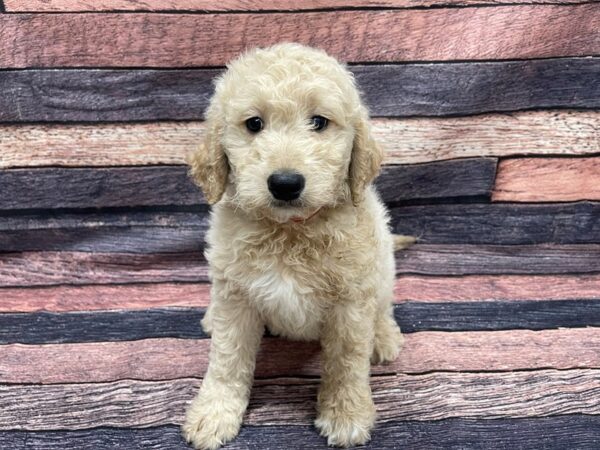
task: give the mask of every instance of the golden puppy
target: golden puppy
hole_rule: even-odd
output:
[[[207,133],[203,146],[190,158],[191,174],[213,206],[206,255],[210,265],[212,281],[211,302],[202,325],[212,336],[209,366],[199,392],[187,411],[183,434],[198,449],[214,449],[237,436],[249,398],[257,351],[266,325],[273,334],[299,340],[319,340],[322,347],[322,380],[318,396],[318,415],[315,424],[330,445],[349,446],[367,442],[376,416],[369,383],[370,363],[395,360],[403,338],[392,314],[394,275],[393,238],[389,231],[387,213],[371,183],[380,168],[383,153],[371,136],[367,110],[362,103],[351,74],[342,65],[322,51],[295,44],[280,44],[267,49],[256,49],[233,61],[216,83],[216,90],[206,114]]]

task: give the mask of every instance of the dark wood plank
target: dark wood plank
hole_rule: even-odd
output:
[[[452,331],[471,331],[525,329],[538,330],[563,327],[573,327],[600,326],[600,301],[595,300],[579,300],[484,302],[455,302],[449,303],[407,302],[396,305],[394,311],[396,319],[404,332],[408,333],[425,330]]]
[[[525,109],[566,107],[597,108],[600,104],[600,82],[598,82],[600,70],[600,59],[575,58],[522,61],[476,63],[387,65],[381,66],[358,66],[353,68],[358,83],[365,95],[366,101],[375,116],[407,116],[411,115],[438,116],[453,114],[473,114],[496,111],[512,111]]]
[[[571,449],[594,449],[598,442],[599,416],[579,414],[537,418],[505,419],[466,419],[456,418],[433,421],[393,421],[376,424],[371,436],[371,441],[361,448],[372,450],[402,448],[419,449],[442,448],[475,448],[485,450],[542,449],[554,450]],[[170,425],[143,429],[125,428],[98,428],[90,430],[62,431],[0,431],[0,447],[15,450],[43,449],[48,450],[113,450],[118,447],[133,450],[189,450],[189,446],[183,441],[179,427]],[[293,450],[322,450],[327,443],[312,426],[295,425],[291,426],[243,426],[238,437],[227,445],[226,449],[274,450],[283,448]]]
[[[0,172],[0,191],[4,192],[0,200],[0,209],[11,210],[33,209],[150,206],[191,206],[206,205],[203,195],[187,175],[187,166],[152,166],[150,167],[10,169]],[[385,201],[400,201],[454,197],[490,197],[495,177],[496,160],[491,158],[475,158],[455,161],[446,161],[404,166],[398,165],[386,166],[377,181],[377,185]]]
[[[106,342],[166,337],[196,339],[207,337],[199,325],[204,313],[204,308],[158,308],[154,309],[103,311],[79,311],[62,313],[48,312],[20,313],[0,313],[0,344],[22,343],[27,344]],[[535,301],[459,302],[404,302],[394,306],[395,318],[404,332],[411,333],[422,331],[484,331],[514,329],[527,329],[538,330],[563,327],[600,326],[600,303],[597,299],[587,300],[570,299],[572,300]]]
[[[0,383],[43,384],[93,382],[105,382],[128,379],[157,381],[198,376],[203,376],[208,367],[210,340],[204,339],[151,338],[135,341],[31,345],[9,344],[0,346]],[[508,371],[552,368],[557,369],[600,368],[600,328],[588,327],[541,331],[519,330],[464,332],[437,332],[427,331],[405,334],[405,341],[400,357],[390,365],[372,365],[372,374],[409,373],[425,373],[435,371]],[[319,376],[321,369],[319,345],[315,342],[297,342],[275,338],[263,338],[257,361],[255,376],[260,377],[303,376]]]
[[[208,282],[208,268],[202,254],[191,252],[152,254],[116,253],[52,252],[0,253],[0,287],[21,287],[62,285],[158,283],[163,282]],[[418,244],[396,255],[397,274],[444,275],[481,275],[506,274],[511,275],[556,274],[591,274],[600,272],[600,244],[560,245],[438,245]]]
[[[525,205],[513,204],[463,204],[420,206],[408,206],[391,209],[393,231],[397,233],[418,236],[420,244],[519,244],[523,245],[548,243],[565,244],[600,243],[600,203],[581,202],[570,204]]]
[[[385,164],[403,164],[420,163],[457,158],[491,156],[511,156],[517,154],[556,155],[582,155],[600,153],[600,146],[595,129],[600,119],[600,111],[552,110],[548,111],[527,111],[508,114],[491,114],[446,118],[372,119],[373,135],[385,150]],[[0,168],[51,166],[73,167],[184,164],[186,154],[194,150],[204,136],[204,122],[186,122],[117,123],[99,124],[36,124],[0,125]]]
[[[204,247],[204,240],[208,225],[209,215],[207,211],[163,213],[146,212],[61,214],[56,212],[27,215],[6,216],[0,227],[0,252],[43,251],[61,251],[155,253],[200,252]]]
[[[396,255],[396,268],[398,274],[444,275],[508,274],[571,274],[596,273],[600,272],[600,245],[595,244],[579,245],[453,245],[439,245],[417,244]]]
[[[227,0],[216,2],[209,0],[105,0],[100,3],[82,0],[4,0],[7,10],[11,12],[83,12],[106,11],[234,11],[290,11],[324,9],[363,8],[403,8],[441,6],[456,6],[485,5],[496,6],[504,4],[514,4],[515,0],[343,0],[311,0],[293,3],[288,0],[274,0],[255,2],[244,0]],[[519,4],[571,4],[586,3],[590,0],[520,0]]]
[[[375,117],[426,116],[439,116],[543,108],[600,108],[600,58],[565,58],[527,61],[436,64],[412,64],[351,67],[371,112]],[[213,91],[212,80],[221,70],[32,70],[0,72],[0,89],[4,94],[0,99],[0,122],[73,121],[196,120],[201,119]]]
[[[186,212],[158,213],[151,212],[54,214],[47,213],[6,216],[0,226],[0,252],[51,251],[156,253],[199,252],[204,248],[205,235],[208,227],[208,212]],[[420,244],[486,244],[523,245],[552,243],[557,244],[575,244],[600,243],[600,203],[577,203],[571,204],[531,205],[499,204],[462,204],[396,207],[391,209],[392,227],[395,233],[418,236]],[[458,183],[448,188],[458,192],[462,187]],[[388,179],[389,184],[388,192],[392,193],[393,183]],[[389,201],[391,195],[385,195]]]
[[[496,175],[496,159],[490,158],[475,158],[471,159],[452,160],[413,165],[384,166],[376,182],[378,190],[386,203],[399,202],[410,200],[426,200],[438,198],[459,197],[490,197]]]
[[[222,70],[209,69],[204,70],[33,70],[0,72],[0,89],[4,94],[0,99],[0,121],[9,122],[63,121],[93,121],[152,120],[170,119],[177,120],[201,119],[213,90],[212,81]]]
[[[13,169],[0,172],[0,189],[3,193],[0,203],[0,209],[86,208],[162,205],[181,205],[188,206],[205,204],[201,191],[195,186],[187,175],[187,168],[183,166],[154,166],[152,167],[98,168],[91,169],[81,168],[68,168]]]
[[[557,300],[565,300],[569,298],[586,299],[599,299],[600,287],[600,274],[581,274],[579,275],[471,275],[455,277],[404,275],[396,279],[395,292],[395,302],[411,301],[426,302],[481,301]]]
[[[223,14],[61,14],[13,14],[0,16],[0,24],[5,50],[0,56],[0,66],[8,68],[47,67],[158,67],[222,66],[250,47],[271,45],[280,42],[297,42],[322,48],[342,60],[352,62],[372,62],[513,59],[600,55],[600,38],[596,30],[600,27],[600,11],[593,4],[568,6],[507,6],[486,10],[479,8],[389,11],[349,11],[229,15]]]
[[[505,160],[501,162],[493,195],[493,201],[542,202],[590,200],[600,200],[600,157],[590,157],[588,158],[518,158]]]
[[[539,417],[569,414],[599,414],[598,393],[600,389],[600,371],[591,369],[578,369],[565,371],[551,370],[493,373],[460,373],[438,372],[421,375],[405,375],[372,377],[371,382],[379,423],[395,420],[439,420],[453,417],[494,419],[503,418]],[[47,385],[0,385],[0,396],[3,400],[3,406],[0,410],[0,429],[43,430],[72,430],[106,426],[119,427],[144,427],[181,423],[186,405],[196,393],[199,380],[194,378],[155,382],[126,380],[110,383]],[[292,424],[310,425],[314,419],[318,379],[256,379],[244,421],[246,425],[271,424],[275,425]]]

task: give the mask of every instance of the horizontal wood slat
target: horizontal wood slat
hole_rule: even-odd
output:
[[[494,201],[541,202],[589,200],[600,200],[600,156],[587,158],[556,158],[532,159],[524,158],[503,160],[500,164],[493,196]],[[600,143],[600,131],[597,138]]]
[[[172,282],[208,282],[208,268],[200,252],[190,252],[150,254],[96,253],[74,252],[26,252],[0,254],[0,287],[5,287],[102,284],[126,284]],[[492,275],[587,274],[600,272],[600,244],[562,245],[436,245],[418,244],[396,255],[397,274],[444,275]]]
[[[378,117],[466,115],[490,112],[542,108],[600,108],[600,86],[596,81],[600,73],[600,58],[563,58],[523,61],[351,66],[350,70],[354,73],[372,115]],[[200,120],[213,90],[212,81],[221,71],[216,69],[192,70],[32,70],[0,71],[0,87],[4,95],[0,99],[0,122],[182,120]]]
[[[380,424],[392,420],[436,420],[454,417],[471,418],[508,418],[552,416],[562,414],[599,414],[600,371],[584,369],[566,371],[548,370],[506,373],[435,373],[423,375],[403,375],[371,378],[371,386]],[[105,426],[122,427],[145,427],[176,423],[181,423],[186,405],[195,394],[199,381],[195,379],[180,379],[171,381],[152,382],[142,381],[121,381],[103,384],[29,385],[0,385],[0,397],[6,406],[0,410],[0,430],[71,430]],[[307,425],[314,420],[318,380],[296,379],[256,380],[244,422],[246,425],[273,424],[298,424]]]
[[[393,421],[376,424],[369,443],[362,447],[366,450],[376,450],[399,447],[414,448],[451,448],[455,446],[492,450],[522,448],[541,448],[555,450],[582,448],[594,448],[597,443],[597,430],[600,425],[600,417],[580,414],[538,418],[504,419],[463,419],[457,418],[432,421]],[[112,450],[116,448],[126,448],[134,450],[189,450],[189,446],[183,441],[179,427],[172,425],[139,429],[125,428],[97,428],[90,430],[64,431],[0,431],[0,447],[15,450],[26,450],[41,448],[48,450]],[[290,448],[292,442],[300,442],[303,450],[321,450],[326,444],[326,440],[317,433],[313,426],[292,426],[243,426],[238,437],[227,445],[228,449]]]
[[[418,236],[420,243],[435,244],[541,244],[548,243],[563,244],[600,243],[600,203],[589,203],[535,205],[503,204],[463,204],[416,206],[408,206],[391,209],[393,232]]]
[[[480,8],[390,11],[353,11],[230,15],[218,14],[80,14],[13,14],[0,16],[1,39],[7,45],[0,57],[0,66],[7,68],[47,67],[161,67],[222,66],[249,47],[266,46],[279,42],[296,42],[320,47],[347,62],[370,62],[513,59],[600,55],[600,39],[596,30],[600,27],[600,11],[593,5],[584,4],[569,6],[506,6],[487,10]]]
[[[395,281],[395,302],[430,302],[445,303],[454,302],[521,301],[586,300],[600,299],[600,275],[541,275],[536,276],[518,275],[474,275],[459,277],[438,277],[403,275]],[[70,286],[62,286],[15,288],[0,288],[0,312],[60,312],[122,309],[135,310],[153,308],[178,307],[207,307],[209,303],[210,285],[193,283],[159,283],[161,284]]]
[[[163,213],[147,212],[34,214],[6,215],[0,226],[0,252],[43,251],[63,251],[141,253],[168,253],[202,251],[210,215],[207,211]],[[560,204],[541,205],[501,204],[460,204],[394,207],[390,209],[392,228],[396,233],[417,236],[420,244],[543,244],[547,243],[568,244],[600,243],[600,203]],[[441,189],[464,189],[459,178],[447,186],[443,186],[442,178],[435,170],[423,171],[422,181],[431,176],[436,179],[430,184],[440,183]],[[394,185],[389,177],[389,192],[394,192]],[[475,176],[472,181],[475,185],[484,183]],[[480,176],[489,180],[494,178],[484,172]],[[411,195],[410,189],[405,189],[402,195]],[[417,178],[416,172],[405,174]]]
[[[122,379],[159,380],[203,376],[207,368],[210,343],[208,339],[197,340],[165,338],[118,342],[31,345],[15,344],[0,345],[0,383],[29,383],[42,384],[61,383],[108,382]],[[555,369],[600,368],[600,328],[582,328],[538,331],[518,330],[474,332],[418,332],[405,335],[405,341],[400,357],[391,365],[372,365],[372,374],[397,373],[423,373],[433,371],[506,371],[554,368]],[[318,376],[320,372],[320,351],[317,343],[295,342],[274,338],[265,338],[261,345],[255,375],[259,377],[298,376]]]
[[[561,154],[582,155],[600,152],[600,142],[597,136],[597,126],[600,121],[600,111],[528,111],[509,114],[492,114],[447,118],[373,119],[373,135],[386,151],[385,164],[410,164],[457,158],[489,156],[506,156],[531,154],[542,155],[556,155]],[[200,122],[161,122],[136,124],[108,124],[0,125],[0,168],[47,166],[125,166],[130,165],[185,164],[185,155],[197,148],[204,135],[204,124]]]
[[[18,288],[0,288],[0,312],[60,312],[129,309],[129,310],[170,307],[208,307],[210,295],[210,285],[205,283],[161,283],[157,284],[71,286],[34,287]]]
[[[595,244],[581,245],[510,245],[506,246],[498,245],[414,245],[396,256],[397,273],[404,273],[430,275],[523,274],[557,274],[580,273],[595,273],[600,272],[600,245]]]
[[[29,344],[103,342],[168,337],[195,339],[208,337],[199,325],[205,310],[200,308],[160,308],[155,309],[57,313],[49,312],[21,313],[0,313],[0,344],[24,343]],[[409,333],[432,330],[445,331],[465,331],[519,329],[537,330],[564,327],[600,326],[600,300],[570,300],[502,302],[405,302],[395,305],[394,312],[396,320],[404,332]]]
[[[188,166],[152,166],[150,167],[10,169],[0,172],[0,191],[4,193],[0,199],[0,209],[10,210],[16,209],[89,208],[139,206],[197,206],[206,203],[200,189],[194,185],[188,175]],[[474,158],[465,160],[435,162],[418,165],[398,166],[385,166],[376,182],[384,201],[389,202],[424,199],[477,196],[490,197],[494,182],[497,161],[492,158]]]
[[[454,6],[487,5],[496,6],[504,4],[514,4],[515,0],[342,0],[312,0],[292,3],[287,0],[273,0],[257,2],[252,2],[245,0],[226,0],[218,2],[206,0],[105,0],[100,3],[84,0],[4,0],[7,11],[14,12],[57,12],[130,11],[285,11],[342,8],[403,8],[441,6]],[[520,4],[571,4],[586,3],[590,0],[519,0]]]
[[[600,275],[596,274],[580,275],[470,275],[458,277],[442,277],[403,275],[396,280],[395,291],[396,302],[408,301],[429,302],[475,301],[492,301],[499,300],[508,301],[531,300],[564,300],[568,298],[589,299],[598,299],[600,295]]]
[[[37,286],[99,284],[122,284],[168,282],[208,282],[208,268],[201,252],[184,253],[142,254],[65,252],[29,252],[24,253],[0,254],[0,287],[17,286]]]

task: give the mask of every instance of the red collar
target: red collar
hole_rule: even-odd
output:
[[[314,213],[309,216],[305,218],[301,217],[293,217],[288,220],[295,223],[302,223],[307,221],[314,217],[315,215],[321,211],[321,207],[314,212]]]

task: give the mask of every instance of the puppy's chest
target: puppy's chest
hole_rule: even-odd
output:
[[[257,259],[239,261],[240,268],[245,273],[244,284],[253,302],[272,333],[296,339],[318,339],[319,333],[331,286],[331,278],[324,266],[328,258],[327,254],[317,258],[286,254],[286,252],[280,254],[267,256]]]

